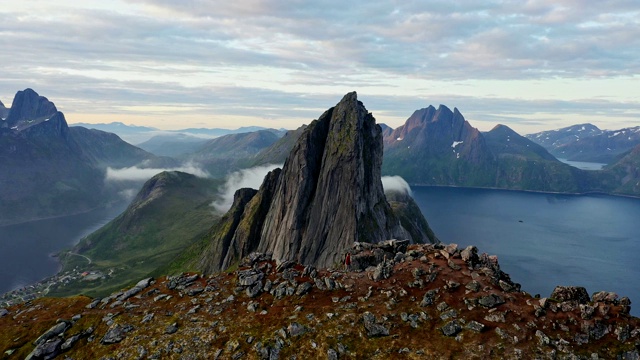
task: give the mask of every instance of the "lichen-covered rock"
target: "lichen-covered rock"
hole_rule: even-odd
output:
[[[125,338],[125,334],[133,330],[135,328],[130,325],[122,325],[116,324],[110,328],[102,339],[100,343],[107,345],[121,342]]]
[[[491,294],[489,295],[480,297],[478,300],[478,303],[483,306],[487,308],[493,308],[505,303],[504,299],[500,296],[495,294]]]
[[[453,336],[457,335],[461,330],[462,332],[462,327],[457,320],[452,320],[444,325],[441,329],[442,333],[446,336]]]
[[[66,321],[61,321],[59,322],[37,338],[34,342],[35,345],[39,345],[61,334],[69,328],[70,324]]]
[[[570,301],[574,300],[581,304],[585,304],[589,302],[590,298],[585,288],[584,287],[568,286],[556,286],[549,298],[555,299],[560,302]]]
[[[63,341],[61,338],[54,338],[38,344],[34,350],[25,358],[25,360],[48,359],[52,359],[56,357],[60,353],[61,349],[61,345]]]
[[[374,337],[389,336],[389,329],[381,325],[376,323],[376,316],[369,312],[365,312],[362,316],[362,321],[363,319],[364,326],[367,331],[367,337]]]

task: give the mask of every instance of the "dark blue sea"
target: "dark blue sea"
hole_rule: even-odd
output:
[[[34,283],[56,274],[60,267],[59,262],[52,255],[73,246],[83,237],[105,225],[123,211],[127,205],[126,201],[107,208],[103,208],[77,215],[36,221],[14,225],[0,227],[0,294]]]
[[[436,234],[445,243],[455,242],[461,246],[476,245],[481,252],[498,255],[502,269],[523,286],[523,290],[547,297],[556,285],[575,285],[587,287],[589,294],[601,290],[612,291],[632,299],[632,314],[640,317],[640,199],[598,195],[577,196],[480,189],[437,187],[413,187],[413,195]],[[0,294],[33,283],[55,274],[60,267],[52,254],[71,247],[82,237],[101,227],[120,213],[127,204],[122,204],[116,207],[68,217],[34,222],[0,228]]]
[[[640,199],[600,195],[563,195],[497,190],[442,187],[412,187],[413,195],[436,234],[445,243],[456,243],[461,246],[476,245],[481,252],[498,255],[502,270],[510,274],[513,281],[521,283],[524,291],[547,297],[556,285],[569,285],[584,286],[590,294],[602,290],[615,292],[632,300],[632,314],[640,317]]]

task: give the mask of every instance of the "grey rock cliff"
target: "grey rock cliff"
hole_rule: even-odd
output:
[[[246,206],[256,194],[256,190],[248,188],[243,188],[236,191],[234,195],[234,201],[231,208],[211,231],[209,235],[211,242],[204,252],[201,258],[199,266],[202,271],[207,273],[211,273],[219,271],[223,269],[222,265],[225,257],[242,216]]]
[[[260,234],[279,179],[281,173],[281,169],[275,169],[266,176],[263,183],[258,191],[246,205],[239,223],[235,231],[228,250],[224,258],[222,265],[222,269],[227,268],[239,262],[245,256],[255,251],[259,245]]]
[[[280,261],[294,261],[307,265],[329,267],[340,261],[343,254],[356,242],[375,243],[392,238],[410,239],[414,242],[437,242],[420,212],[411,212],[415,224],[425,225],[420,230],[409,232],[404,228],[385,197],[382,185],[380,171],[383,153],[382,132],[372,116],[358,100],[355,92],[348,94],[336,105],[306,127],[296,142],[283,167],[267,175],[259,191],[244,201],[237,201],[244,189],[238,191],[234,205],[212,232],[211,242],[200,261],[202,272],[216,272],[231,266],[253,251],[272,254],[273,258]]]
[[[17,126],[19,130],[39,123],[48,119],[58,112],[54,104],[45,97],[39,95],[33,90],[28,88],[23,91],[19,91],[14,98],[13,102],[6,119],[6,125],[10,128]]]
[[[401,226],[386,200],[380,178],[383,149],[381,129],[354,92],[348,94],[333,108],[327,111],[316,121],[312,122],[299,139],[285,165],[263,230],[259,251],[272,251],[275,259],[294,260],[304,264],[312,264],[323,267],[329,266],[338,261],[342,253],[356,241],[377,242],[392,238],[405,238],[409,236]]]

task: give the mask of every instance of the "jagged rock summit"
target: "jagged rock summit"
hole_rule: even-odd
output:
[[[251,252],[271,253],[277,261],[294,261],[307,265],[330,267],[339,262],[342,255],[356,242],[376,243],[388,239],[409,239],[413,242],[438,242],[435,237],[414,239],[402,225],[386,199],[381,180],[381,167],[383,151],[382,131],[353,91],[344,96],[342,100],[307,127],[295,144],[282,169],[270,173],[261,187],[253,196],[242,189],[237,193],[234,205],[211,233],[211,243],[200,261],[200,268],[205,272],[216,272],[232,265]],[[410,215],[423,218],[421,213]],[[421,233],[433,234],[430,229]]]
[[[58,111],[54,104],[45,97],[39,95],[33,90],[28,88],[22,91],[18,91],[8,112],[5,125],[15,130],[20,130],[42,122],[47,121],[52,117],[58,113]]]

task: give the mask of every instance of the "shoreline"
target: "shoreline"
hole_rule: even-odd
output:
[[[0,228],[18,225],[23,225],[34,222],[63,218],[71,216],[75,216],[89,213],[97,210],[106,209],[111,205],[106,205],[104,206],[100,206],[85,210],[66,214],[62,215],[56,215],[38,218],[15,222],[12,222],[4,224],[0,224]]]
[[[499,190],[515,192],[533,193],[542,194],[564,195],[577,196],[599,195],[603,195],[615,197],[620,197],[625,198],[636,199],[640,200],[640,195],[621,194],[598,191],[576,192],[560,192],[548,191],[536,190],[514,189],[495,187],[466,186],[452,185],[439,185],[429,184],[413,183],[409,183],[409,186],[435,187],[452,188],[460,188],[494,190]]]

